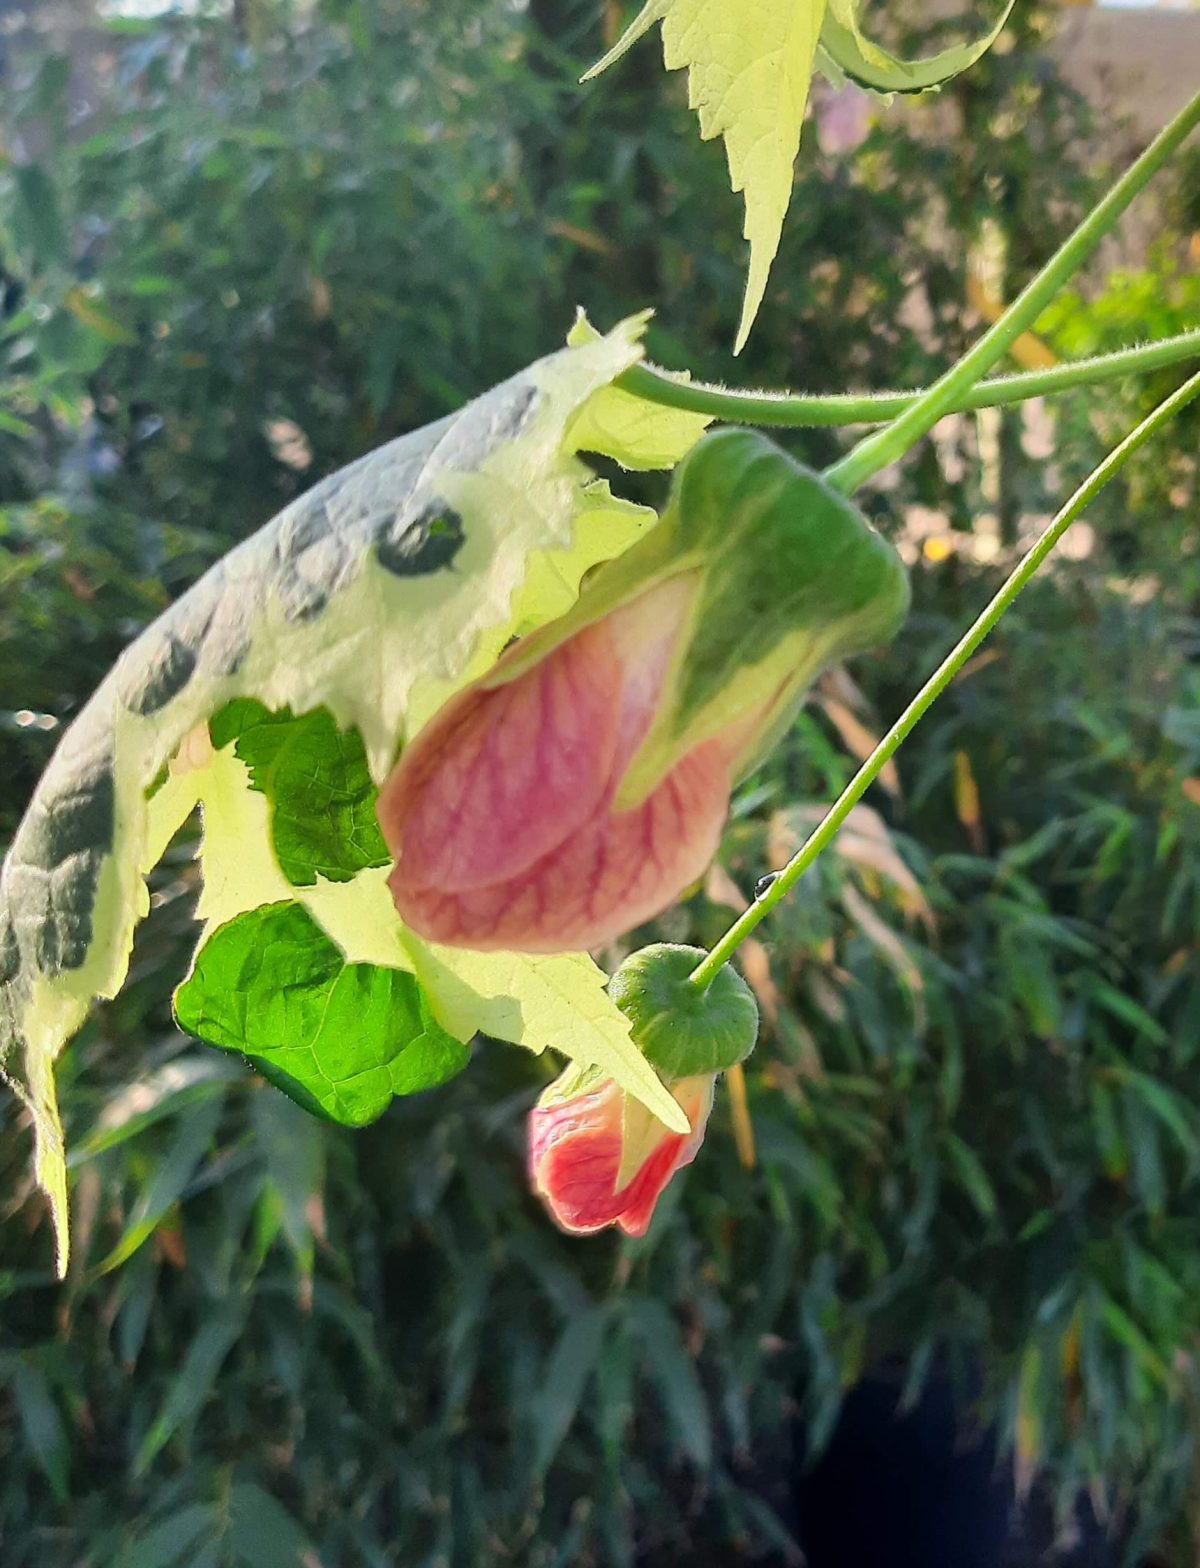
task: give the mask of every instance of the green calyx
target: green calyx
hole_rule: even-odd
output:
[[[792,715],[810,683],[823,665],[891,639],[903,621],[909,605],[909,579],[897,554],[854,505],[768,438],[752,430],[722,430],[701,441],[679,467],[662,525],[673,529],[684,552],[702,553],[706,565],[692,611],[692,625],[673,674],[673,692],[626,777],[621,796],[638,797],[647,776],[659,776],[654,751],[664,748],[672,757],[754,714],[757,720],[737,759],[736,772],[749,772]]]
[[[530,636],[494,679],[497,685],[516,679],[561,643],[670,577],[689,576],[694,583],[688,619],[679,639],[656,719],[625,775],[615,803],[620,811],[637,805],[687,750],[722,731],[737,731],[739,742],[733,765],[739,777],[754,766],[792,715],[821,666],[885,641],[895,634],[908,609],[909,593],[906,571],[895,551],[847,498],[765,436],[755,431],[726,429],[705,436],[676,468],[669,501],[658,523],[637,544],[597,570],[570,613]]]
[[[612,977],[608,987],[611,999],[631,1022],[633,1039],[649,1062],[668,1084],[682,1078],[725,1071],[743,1061],[753,1049],[758,1035],[758,1007],[747,983],[731,967],[725,966],[705,990],[690,983],[689,977],[706,955],[703,949],[674,944],[654,944],[629,955]]]

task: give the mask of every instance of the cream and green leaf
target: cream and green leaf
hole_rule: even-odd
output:
[[[127,650],[60,743],[12,843],[0,877],[0,1070],[32,1114],[37,1177],[52,1203],[60,1270],[67,1262],[67,1183],[53,1064],[95,999],[114,996],[125,979],[135,925],[150,907],[145,877],[197,803],[204,821],[201,949],[180,1000],[182,1021],[269,1069],[290,1046],[247,1009],[242,1035],[209,994],[233,972],[250,981],[243,920],[270,905],[295,910],[286,924],[315,1009],[326,987],[336,1006],[365,986],[361,1064],[304,1023],[286,1072],[296,1096],[355,1114],[450,1070],[475,1031],[596,1062],[676,1127],[681,1114],[630,1041],[627,1022],[606,997],[603,973],[584,955],[539,959],[430,950],[401,928],[385,886],[387,869],[372,816],[373,793],[403,743],[451,692],[485,667],[510,638],[568,610],[589,567],[627,548],[655,515],[613,497],[577,456],[584,445],[604,451],[603,421],[588,420],[586,405],[640,357],[644,316],[543,359],[447,419],[389,444],[326,479],[222,560]],[[406,1041],[375,1026],[398,996],[415,1033]],[[341,1087],[360,1071],[370,1083],[366,1099]],[[265,998],[272,974],[263,970],[250,995]],[[635,430],[612,455],[625,462]]]
[[[661,23],[665,67],[688,70],[688,103],[698,114],[702,139],[724,139],[733,191],[744,195],[744,236],[751,246],[746,288],[734,353],[743,347],[763,299],[791,196],[794,168],[814,68],[841,84],[847,77],[877,92],[915,92],[937,87],[974,63],[996,40],[1016,0],[1007,0],[997,21],[974,43],[954,45],[925,60],[902,60],[871,39],[861,23],[862,0],[649,0],[614,46],[585,76],[586,81],[612,64],[657,23]]]

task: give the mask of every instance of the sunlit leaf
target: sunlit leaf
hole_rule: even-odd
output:
[[[65,736],[12,843],[0,884],[0,1067],[34,1116],[37,1177],[52,1201],[62,1268],[66,1259],[66,1180],[52,1063],[95,997],[115,996],[126,973],[134,926],[149,904],[143,877],[203,793],[207,843],[204,919],[212,924],[293,892],[273,847],[282,841],[290,872],[314,879],[306,906],[325,896],[346,915],[338,893],[362,894],[356,878],[339,886],[320,874],[353,869],[327,860],[328,845],[295,839],[296,813],[279,813],[279,764],[251,740],[255,773],[274,788],[272,821],[262,794],[256,832],[246,837],[245,765],[229,745],[212,757],[206,722],[238,697],[296,716],[328,709],[335,736],[357,731],[373,782],[383,777],[421,705],[467,679],[482,641],[501,646],[513,632],[515,610],[527,621],[537,604],[519,602],[530,557],[574,550],[580,527],[617,512],[584,497],[591,475],[576,456],[569,428],[581,404],[639,357],[643,320],[634,318],[604,338],[550,356],[441,422],[391,443],[324,480],[216,566],[128,649]],[[359,860],[375,858],[363,806],[351,793],[339,808],[355,825]],[[303,785],[317,799],[323,782],[313,776]],[[571,592],[569,575],[555,583],[559,594]]]
[[[688,69],[688,101],[698,114],[703,139],[724,138],[733,190],[745,194],[744,234],[750,245],[750,265],[735,352],[743,348],[763,297],[791,194],[795,162],[826,0],[650,0],[612,50],[587,75],[594,76],[618,59],[657,22],[661,21],[666,69]]]
[[[248,911],[215,931],[199,950],[191,973],[175,995],[175,1013],[181,1028],[211,1044],[246,1056],[265,1077],[306,1108],[345,1125],[362,1125],[377,1118],[393,1097],[443,1084],[466,1066],[469,1051],[436,1023],[421,985],[405,970],[350,962],[299,903],[278,903]]]

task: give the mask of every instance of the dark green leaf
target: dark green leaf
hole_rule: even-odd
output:
[[[220,1102],[210,1100],[195,1107],[193,1114],[181,1119],[174,1130],[174,1137],[163,1156],[152,1168],[153,1173],[138,1198],[120,1239],[100,1265],[100,1272],[108,1272],[129,1259],[148,1239],[160,1221],[183,1194],[211,1146],[221,1111]]]
[[[23,1433],[57,1500],[64,1503],[69,1495],[69,1474],[70,1448],[61,1413],[44,1372],[26,1356],[17,1361],[13,1374],[12,1388]]]
[[[230,1493],[228,1542],[230,1551],[239,1568],[308,1568],[316,1554],[308,1537],[288,1512],[273,1496],[250,1482],[234,1485]]]
[[[698,1468],[707,1468],[711,1460],[711,1430],[706,1400],[692,1358],[685,1349],[678,1324],[660,1301],[647,1300],[637,1303],[630,1315],[644,1345],[646,1372],[657,1384],[672,1429],[681,1446]]]
[[[233,742],[237,756],[249,768],[252,785],[270,801],[273,843],[281,869],[294,886],[311,886],[319,876],[335,882],[349,881],[362,869],[387,865],[390,859],[375,817],[376,790],[370,776],[362,740],[356,729],[339,730],[327,709],[320,708],[296,717],[287,709],[273,713],[254,699],[238,699],[221,710],[210,723],[211,740],[218,750]]]
[[[215,1533],[218,1527],[218,1513],[212,1505],[193,1504],[179,1510],[150,1528],[127,1550],[118,1555],[112,1568],[174,1568],[185,1552],[194,1547],[204,1534]]]
[[[15,174],[18,198],[14,214],[18,241],[28,252],[37,271],[44,270],[49,264],[66,262],[68,255],[68,242],[55,188],[44,170],[35,164],[17,169]]]
[[[560,1447],[577,1413],[586,1383],[600,1355],[607,1315],[601,1307],[591,1306],[568,1319],[549,1362],[533,1414],[535,1433],[534,1472],[543,1474]]]

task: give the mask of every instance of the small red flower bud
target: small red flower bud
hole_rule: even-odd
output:
[[[542,1096],[529,1117],[529,1166],[531,1183],[560,1229],[572,1234],[589,1234],[614,1224],[629,1236],[642,1236],[648,1229],[656,1202],[675,1173],[693,1160],[702,1142],[712,1105],[715,1074],[678,1079],[669,1089],[689,1119],[690,1135],[673,1133],[597,1069],[568,1068]]]

